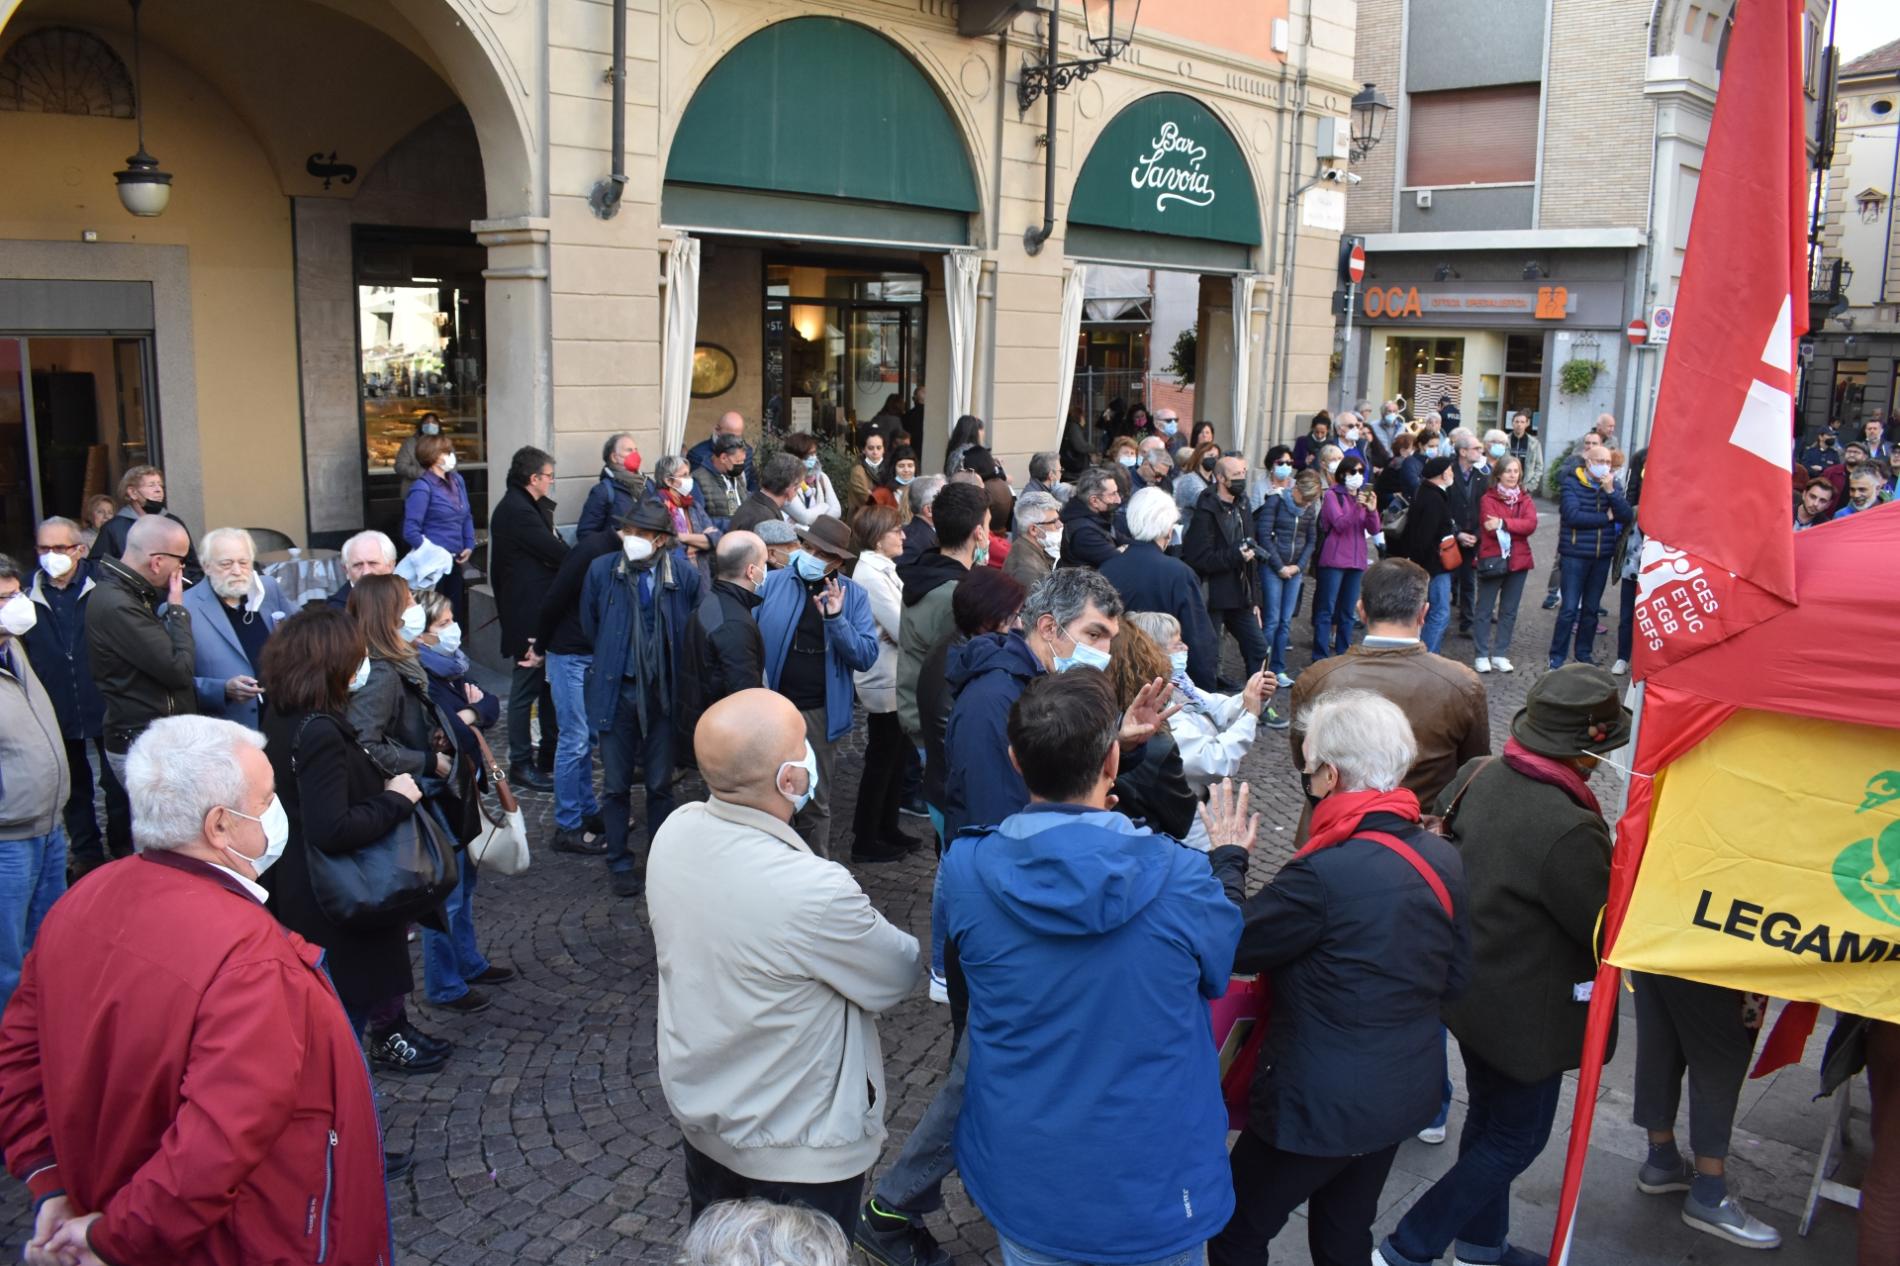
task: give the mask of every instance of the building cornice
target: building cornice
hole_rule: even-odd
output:
[[[1636,226],[1581,229],[1548,229],[1380,233],[1366,234],[1365,247],[1368,253],[1499,251],[1586,249],[1630,249],[1643,245],[1647,239],[1644,230]]]

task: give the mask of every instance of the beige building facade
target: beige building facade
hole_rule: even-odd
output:
[[[1072,385],[1081,271],[1098,264],[1179,271],[1198,285],[1197,410],[1226,444],[1256,453],[1324,400],[1343,198],[1316,184],[1322,127],[1344,134],[1354,80],[1355,6],[1148,0],[1128,51],[1058,93],[1053,137],[1042,100],[1019,103],[1023,67],[1044,55],[1048,0],[846,0],[832,4],[707,0],[145,0],[137,66],[124,0],[0,0],[0,137],[11,189],[0,205],[0,548],[17,551],[34,518],[67,512],[132,463],[165,467],[172,505],[197,529],[234,521],[319,546],[401,516],[394,453],[425,410],[441,417],[479,499],[498,498],[508,454],[531,443],[557,456],[562,519],[577,515],[608,435],[629,429],[649,457],[694,444],[727,409],[762,427],[846,435],[894,395],[924,403],[921,469],[937,469],[955,412],[975,413],[1017,480],[1033,451],[1056,448]],[[142,123],[145,146],[173,176],[170,205],[156,218],[128,215],[112,185]],[[1106,6],[1061,5],[1063,58],[1092,56],[1084,20]],[[616,22],[625,24],[621,163],[614,165]],[[1048,155],[1054,162],[1048,238],[1032,251],[1024,231],[1044,225]]]

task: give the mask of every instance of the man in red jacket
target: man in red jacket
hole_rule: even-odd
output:
[[[259,734],[220,719],[182,715],[153,722],[127,754],[127,782],[137,855],[100,867],[48,914],[0,1028],[0,1145],[9,1171],[27,1183],[37,1206],[26,1262],[236,1266],[296,1260],[387,1266],[393,1256],[377,1119],[366,1065],[315,947],[282,928],[265,908],[257,878],[282,852],[289,831]]]

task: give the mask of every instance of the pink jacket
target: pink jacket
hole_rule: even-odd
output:
[[[1380,532],[1382,525],[1378,511],[1363,506],[1343,485],[1335,484],[1327,489],[1322,499],[1321,524],[1324,535],[1318,551],[1316,567],[1364,570],[1369,565],[1367,534]]]

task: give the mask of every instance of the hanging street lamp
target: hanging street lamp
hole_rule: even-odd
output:
[[[171,194],[172,175],[160,169],[157,160],[145,150],[143,139],[144,96],[142,82],[142,59],[139,20],[140,0],[128,0],[132,11],[135,96],[135,117],[138,133],[138,151],[127,160],[127,168],[114,173],[119,199],[128,212],[140,217],[157,217],[166,210]]]

